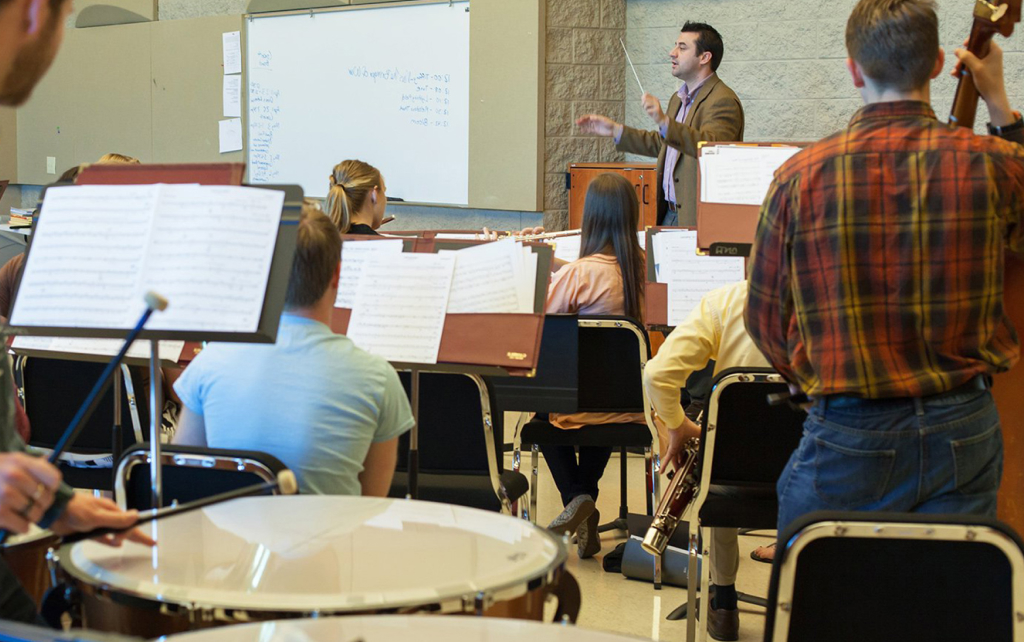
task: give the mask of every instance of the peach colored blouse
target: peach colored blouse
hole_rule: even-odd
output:
[[[553,275],[545,308],[548,313],[576,313],[582,315],[624,315],[623,278],[615,256],[596,254],[579,259],[564,266]],[[577,429],[590,425],[625,423],[646,423],[644,413],[588,413],[552,414],[548,417],[552,424],[561,429]]]

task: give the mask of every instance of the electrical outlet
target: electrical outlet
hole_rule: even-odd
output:
[[[48,156],[46,160],[47,168],[47,174],[54,175],[56,174],[56,158]]]

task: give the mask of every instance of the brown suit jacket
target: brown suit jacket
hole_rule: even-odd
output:
[[[699,141],[743,141],[744,115],[739,98],[717,75],[712,75],[701,87],[683,123],[674,122],[683,104],[677,93],[672,95],[666,113],[670,121],[664,140],[658,131],[646,131],[624,126],[622,135],[616,147],[620,151],[658,157],[658,221],[660,225],[668,209],[662,185],[665,169],[666,144],[680,150],[680,158],[673,171],[678,209],[679,226],[692,226],[696,224],[697,180],[697,150]]]

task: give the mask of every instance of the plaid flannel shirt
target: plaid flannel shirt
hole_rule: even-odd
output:
[[[1024,147],[993,136],[980,136],[939,122],[928,104],[908,101],[867,105],[856,114],[848,127],[799,153],[778,169],[761,211],[750,269],[745,323],[752,338],[775,368],[809,395],[849,394],[870,398],[927,396],[955,388],[977,375],[1007,370],[1019,359],[1019,339],[1003,310],[1004,251],[1024,251]]]

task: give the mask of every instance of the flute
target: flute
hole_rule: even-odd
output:
[[[537,240],[555,239],[557,238],[578,235],[582,232],[579,230],[565,230],[567,231],[547,232],[541,234],[525,235],[519,236],[511,232],[507,235],[518,240],[528,241]]]
[[[652,522],[642,542],[642,549],[653,555],[662,555],[671,537],[675,531],[685,511],[696,495],[699,488],[698,457],[699,449],[699,438],[690,438],[684,445],[684,462],[676,468],[669,484],[659,503]]]

